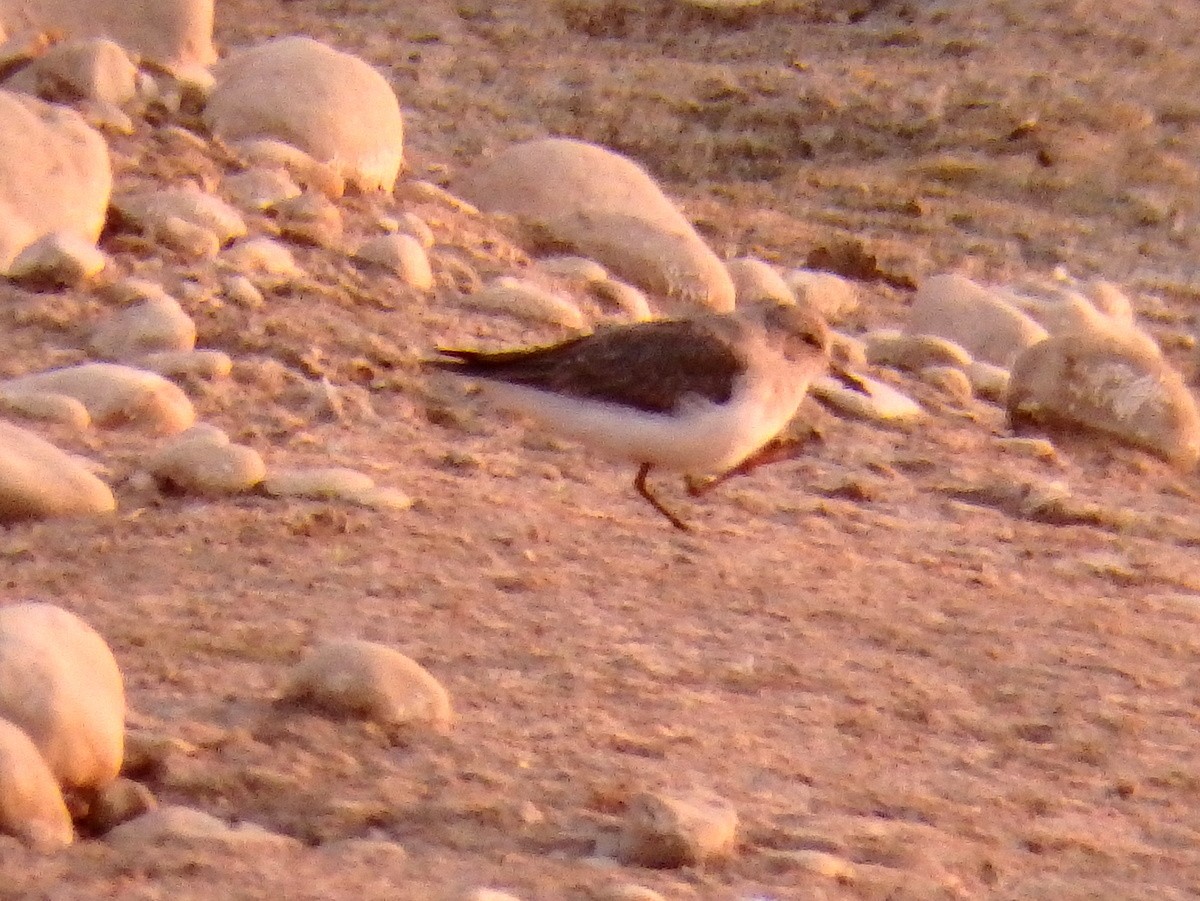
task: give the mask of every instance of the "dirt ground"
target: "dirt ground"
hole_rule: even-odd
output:
[[[1002,449],[1003,411],[982,401],[959,405],[912,378],[882,374],[930,409],[921,426],[893,430],[822,413],[826,444],[694,502],[665,478],[658,490],[700,528],[676,533],[632,492],[633,472],[488,411],[459,386],[423,375],[417,361],[437,343],[543,341],[558,334],[462,308],[449,275],[467,263],[484,278],[523,267],[525,254],[495,227],[398,188],[395,198],[350,197],[340,204],[352,229],[411,208],[434,227],[439,288],[428,298],[316,248],[296,249],[312,283],[252,309],[212,300],[213,265],[163,257],[120,234],[104,239],[118,269],[176,286],[208,346],[238,361],[229,383],[189,386],[200,414],[279,465],[352,465],[415,498],[408,512],[256,497],[215,502],[162,495],[131,478],[153,439],[119,430],[51,437],[104,463],[121,505],[116,516],[0,529],[0,600],[50,599],[80,614],[109,640],[126,677],[133,727],[176,736],[187,748],[141,779],[159,798],[300,838],[302,847],[242,852],[201,847],[119,849],[94,839],[47,858],[0,839],[0,898],[462,898],[484,886],[529,899],[593,899],[617,884],[643,884],[670,899],[1179,899],[1200,897],[1199,481],[1143,454],[1077,439],[1043,460]],[[1066,269],[1122,284],[1171,359],[1193,378],[1200,167],[1200,6],[1163,0],[1019,2],[784,2],[722,15],[634,0],[434,0],[414,6],[371,0],[218,0],[218,37],[223,46],[305,32],[365,57],[392,78],[404,108],[412,174],[439,180],[512,141],[554,132],[599,141],[636,157],[659,177],[718,250],[800,266],[814,249],[860,240],[888,278],[862,283],[864,306],[841,326],[852,331],[903,323],[911,280],[952,268],[999,282]],[[422,662],[451,692],[457,721],[449,735],[391,734],[361,723],[273,714],[268,703],[287,670],[320,635],[352,635],[383,642]],[[618,825],[627,798],[644,788],[711,789],[735,805],[742,824],[735,856],[705,869],[650,871],[594,858],[593,841]],[[80,359],[87,327],[107,308],[98,293],[39,294],[3,289],[4,376]],[[215,179],[228,162],[140,124],[134,137],[112,139],[120,184]],[[826,851],[850,864],[839,876],[807,870],[801,850]],[[325,375],[342,403],[322,408],[304,386]]]

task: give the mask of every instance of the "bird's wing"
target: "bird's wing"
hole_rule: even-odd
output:
[[[672,412],[686,395],[697,395],[719,404],[730,399],[736,379],[745,367],[745,361],[725,333],[740,326],[735,320],[717,323],[700,320],[662,320],[615,327],[546,347],[495,352],[448,349],[438,349],[448,359],[432,362],[435,366],[464,375],[581,398],[604,401],[658,413]]]

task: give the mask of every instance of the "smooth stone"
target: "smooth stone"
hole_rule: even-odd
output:
[[[813,307],[824,316],[827,321],[836,322],[857,309],[860,303],[859,291],[854,283],[838,275],[825,271],[800,268],[787,271],[782,275],[785,284],[790,288],[797,302]]]
[[[220,254],[220,263],[244,276],[252,277],[256,284],[264,284],[268,287],[276,287],[291,283],[303,276],[303,271],[296,262],[291,250],[283,244],[270,238],[258,237],[238,241]]]
[[[410,658],[384,645],[356,639],[336,639],[319,644],[291,672],[281,696],[281,701],[312,707],[333,715],[360,718],[391,726],[418,724],[428,725],[438,731],[448,731],[452,721],[452,710],[448,692],[430,673]]]
[[[617,847],[617,857],[622,863],[658,868],[673,868],[704,865],[714,859],[730,856],[734,849],[738,826],[738,816],[732,805],[724,799],[709,793],[670,794],[645,792],[635,796],[629,801]]]
[[[600,300],[616,305],[631,321],[645,321],[653,318],[653,312],[644,292],[632,285],[615,278],[606,278],[589,284],[589,291]]]
[[[871,332],[864,337],[867,361],[874,365],[886,366],[912,372],[919,372],[927,367],[933,366],[965,368],[973,361],[970,354],[964,349],[950,340],[933,335],[914,335],[891,329]]]
[[[292,36],[273,39],[237,53],[215,67],[216,86],[204,110],[204,120],[215,136],[228,142],[262,138],[286,141],[337,170],[348,182],[364,190],[392,191],[403,160],[403,121],[397,97],[388,81],[365,61],[306,37]]]
[[[339,467],[326,467],[305,469],[284,469],[272,470],[263,481],[263,490],[270,495],[284,497],[298,497],[312,499],[337,499],[354,498],[374,488],[375,484],[372,478],[355,470]]]
[[[48,603],[24,602],[0,607],[0,716],[21,728],[31,738],[64,793],[90,797],[117,778],[121,766],[124,736],[125,696],[120,668],[104,639],[83,620],[66,610]]]
[[[952,366],[928,366],[921,370],[920,377],[921,381],[936,389],[960,405],[967,405],[973,398],[973,389],[969,379],[962,369]]]
[[[1157,353],[1129,335],[1082,332],[1056,336],[1030,348],[1014,364],[1007,403],[1010,420],[1017,430],[1027,425],[1088,430],[1149,451],[1181,467],[1193,468],[1200,459],[1200,411],[1183,378]]]
[[[274,208],[281,235],[297,243],[339,251],[343,246],[344,225],[341,210],[323,195],[318,193],[305,193],[280,202]]]
[[[191,351],[196,342],[196,324],[175,299],[164,294],[160,297],[150,298],[110,316],[95,328],[90,339],[91,348],[100,356],[112,360],[126,360],[157,351]]]
[[[571,139],[545,138],[518,144],[477,165],[456,182],[454,189],[482,210],[513,216],[539,239],[543,237],[603,264],[615,275],[673,303],[678,309],[694,311],[697,306],[727,312],[734,306],[734,286],[727,270],[685,217],[641,165],[601,146]]]
[[[45,235],[23,249],[15,258],[9,268],[7,277],[17,283],[32,286],[75,287],[91,280],[105,268],[108,261],[106,255],[95,246],[94,242],[68,232],[54,232]]]
[[[257,167],[227,176],[222,180],[222,189],[234,204],[243,209],[255,211],[265,211],[284,201],[300,195],[301,191],[285,168],[261,168]]]
[[[933,276],[921,284],[914,297],[906,330],[910,334],[936,335],[957,343],[974,358],[1007,368],[1024,350],[1045,339],[1048,334],[1043,327],[992,291],[957,273]]]
[[[815,397],[834,408],[858,417],[886,423],[905,423],[917,420],[924,416],[924,410],[913,400],[885,383],[863,376],[854,376],[855,384],[850,385],[832,375],[824,375],[813,381],[810,391]]]
[[[43,236],[54,233],[70,234],[94,246],[106,220],[112,185],[111,163],[105,140],[74,111],[24,95],[0,90],[0,231],[0,273],[5,273],[20,252]]]
[[[165,434],[177,433],[191,426],[196,419],[192,403],[180,388],[157,374],[128,366],[110,363],[87,363],[69,367],[23,376],[0,383],[0,394],[43,393],[57,393],[73,397],[85,405],[95,425],[103,427],[130,425]]]
[[[743,257],[727,261],[725,265],[734,283],[736,303],[740,305],[766,302],[784,304],[796,304],[796,295],[773,266],[757,258]]]
[[[258,452],[247,446],[231,443],[224,433],[211,427],[194,428],[183,433],[152,455],[147,462],[147,468],[158,482],[188,494],[212,497],[228,496],[246,492],[261,483],[266,474],[266,466]]]
[[[405,211],[396,219],[397,229],[400,233],[409,235],[417,239],[425,250],[431,249],[435,244],[435,236],[429,225],[418,215],[410,211]]]
[[[604,266],[589,258],[570,255],[562,255],[543,258],[537,261],[535,265],[537,270],[553,278],[558,278],[571,283],[588,286],[608,280],[610,276]]]
[[[138,366],[167,378],[191,378],[211,380],[227,377],[232,373],[233,362],[229,355],[221,351],[209,349],[197,349],[181,351],[161,351],[144,355],[135,360]]]
[[[193,186],[148,191],[139,190],[114,197],[113,205],[120,215],[151,236],[180,231],[179,222],[213,235],[221,247],[247,234],[247,228],[241,213],[218,197]]]
[[[85,38],[65,41],[53,45],[10,78],[3,82],[4,89],[33,94],[53,102],[75,102],[81,99],[97,101],[119,107],[135,99],[138,92],[138,69],[120,44],[104,38]]]
[[[301,188],[318,191],[328,198],[335,199],[342,197],[345,191],[345,180],[333,165],[320,162],[299,148],[280,140],[258,138],[231,142],[231,146],[245,165],[266,168],[284,168]]]
[[[115,499],[108,486],[83,465],[80,460],[28,431],[0,420],[0,523],[51,517],[93,515],[112,512],[116,507]]]
[[[428,255],[418,239],[408,234],[389,234],[371,237],[361,245],[355,255],[356,260],[381,267],[397,277],[410,287],[423,292],[429,292],[435,284]]]
[[[214,0],[156,0],[152,4],[132,3],[127,0],[91,0],[87,4],[70,0],[0,0],[0,30],[35,29],[76,38],[89,36],[107,38],[131,53],[173,71],[202,69],[212,64],[217,57],[212,41]]]
[[[126,778],[119,777],[100,791],[93,800],[81,825],[91,834],[102,835],[119,825],[155,809],[158,805],[153,793],[143,785]]]
[[[252,823],[240,823],[235,826],[201,811],[178,805],[163,805],[115,827],[105,835],[105,841],[110,845],[149,854],[157,847],[170,844],[207,847],[230,852],[239,849],[262,851],[299,848],[300,844],[296,839],[268,831]]]
[[[91,416],[85,406],[75,398],[65,395],[48,392],[30,392],[11,394],[6,394],[0,388],[0,414],[7,414],[35,421],[54,423],[68,426],[77,431],[85,431],[91,424]]]
[[[20,727],[0,717],[0,833],[14,836],[39,851],[51,851],[70,845],[74,839],[73,824],[58,784],[35,744]]]
[[[1004,404],[1008,394],[1010,381],[1010,372],[1006,369],[976,360],[971,362],[964,370],[971,384],[972,389],[975,395],[998,404]]]
[[[526,320],[541,321],[576,329],[580,329],[587,325],[583,315],[573,303],[530,282],[508,276],[501,276],[486,285],[480,290],[462,297],[462,302],[468,306],[483,310],[502,313]]]

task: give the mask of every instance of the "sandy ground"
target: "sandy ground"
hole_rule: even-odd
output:
[[[200,413],[278,465],[349,464],[414,497],[403,513],[255,497],[216,502],[158,495],[127,479],[153,440],[123,431],[53,436],[105,463],[121,504],[114,518],[20,525],[0,531],[0,599],[50,599],[80,614],[109,640],[127,678],[132,726],[176,736],[189,747],[139,778],[160,798],[299,837],[303,847],[266,852],[191,848],[118,849],[93,840],[46,859],[0,839],[0,898],[462,898],[479,886],[501,887],[524,899],[599,898],[611,886],[635,882],[677,899],[1178,899],[1200,897],[1200,755],[1197,751],[1200,489],[1197,479],[1138,453],[1079,440],[1046,461],[1002,451],[1003,412],[980,401],[961,406],[909,377],[884,375],[930,408],[922,427],[889,430],[824,414],[827,442],[802,459],[737,481],[697,503],[667,480],[659,491],[700,527],[695,536],[674,532],[632,493],[632,472],[487,411],[459,386],[421,374],[416,361],[437,343],[541,341],[557,335],[462,309],[447,277],[428,299],[319,250],[297,250],[312,287],[271,297],[262,310],[185,300],[206,346],[227,350],[239,363],[229,384],[191,386]],[[719,250],[800,265],[814,249],[860,239],[891,281],[867,282],[850,330],[902,323],[911,279],[954,268],[994,280],[1046,273],[1056,265],[1127,285],[1143,319],[1190,376],[1196,276],[1200,8],[1174,2],[796,3],[720,18],[657,2],[396,3],[222,0],[216,13],[223,46],[301,31],[363,55],[392,77],[406,111],[412,171],[436,179],[511,141],[552,132],[597,140],[638,157],[662,179]],[[272,714],[267,702],[305,646],[329,633],[387,642],[423,663],[451,692],[458,720],[450,735],[393,734],[359,723]],[[614,829],[631,794],[652,787],[713,790],[736,805],[742,824],[736,855],[706,869],[651,871],[591,859],[594,838]],[[4,375],[82,358],[82,336],[106,305],[93,294],[41,295],[3,289]],[[352,228],[407,208],[427,216],[439,240],[435,271],[465,259],[484,277],[522,265],[523,254],[491,226],[400,191],[397,198],[348,198],[342,205]],[[221,157],[181,148],[144,127],[113,144],[121,179],[168,181],[220,173]],[[105,245],[123,272],[211,284],[215,273],[112,236]],[[302,382],[324,375],[341,391],[341,414],[315,403]],[[839,877],[805,869],[799,850],[824,851],[850,863]],[[1058,481],[1071,489],[1067,501],[1029,503]]]

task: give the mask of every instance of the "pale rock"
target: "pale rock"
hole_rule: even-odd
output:
[[[114,656],[102,637],[80,618],[62,608],[47,603],[23,602],[0,607],[0,716],[22,729],[34,742],[65,795],[90,798],[117,778],[122,763],[125,711],[123,679]]]
[[[617,857],[622,863],[659,868],[673,868],[706,864],[714,859],[730,856],[734,849],[738,825],[737,812],[728,801],[712,794],[701,792],[675,794],[643,792],[633,797],[628,805],[622,830],[618,840]]]
[[[212,234],[221,247],[247,234],[247,227],[241,214],[226,202],[193,186],[185,186],[151,191],[139,190],[114,197],[113,205],[120,215],[149,235],[157,235],[165,230],[179,229],[171,223],[181,221]]]
[[[429,225],[418,215],[410,211],[405,211],[396,219],[397,229],[400,233],[410,235],[418,240],[422,247],[427,251],[435,245],[435,236]]]
[[[247,446],[231,443],[225,433],[211,427],[192,427],[154,453],[147,462],[147,468],[159,483],[185,493],[210,497],[227,496],[246,492],[262,482],[266,474],[265,464],[257,451]]]
[[[1030,424],[1090,430],[1142,448],[1185,468],[1192,468],[1200,458],[1200,412],[1182,377],[1158,354],[1127,334],[1084,332],[1056,336],[1030,348],[1014,364],[1007,403],[1011,423],[1018,429]]]
[[[867,361],[872,364],[890,367],[911,372],[919,372],[927,367],[934,366],[964,368],[970,365],[972,358],[967,351],[950,340],[933,335],[920,335],[906,334],[898,330],[886,329],[868,333],[864,338]]]
[[[271,139],[248,139],[232,142],[232,147],[245,165],[266,168],[283,168],[294,178],[300,187],[315,190],[332,200],[342,197],[345,190],[345,180],[333,165],[320,162],[302,150],[282,141]]]
[[[105,222],[112,185],[112,174],[106,141],[71,109],[42,102],[34,98],[0,90],[0,273],[6,272],[18,253],[43,236],[53,233],[70,234],[94,245]]]
[[[868,365],[868,354],[865,342],[856,336],[831,329],[830,335],[831,341],[831,360],[846,369],[860,370]]]
[[[407,285],[419,291],[428,292],[433,288],[434,281],[429,259],[419,240],[408,234],[389,234],[371,237],[361,245],[355,255],[356,260],[381,267],[397,277]]]
[[[590,286],[609,280],[609,273],[600,263],[585,257],[569,255],[560,255],[541,259],[536,262],[537,270],[551,277],[561,279],[569,283],[586,286]]]
[[[181,389],[157,374],[128,366],[109,363],[88,363],[24,376],[0,383],[0,394],[55,393],[73,397],[85,405],[95,425],[107,427],[127,424],[170,435],[182,431],[193,424],[196,417],[191,402]]]
[[[1101,279],[1095,279],[1086,284],[1084,290],[1096,307],[1118,326],[1133,327],[1135,323],[1135,314],[1131,300],[1118,286]]]
[[[993,442],[998,449],[1015,456],[1047,460],[1057,460],[1057,453],[1052,443],[1044,438],[1014,437],[1005,436],[996,438]]]
[[[644,292],[632,285],[615,278],[606,278],[589,284],[589,291],[600,300],[615,305],[632,321],[645,321],[653,318],[653,312]]]
[[[266,301],[264,295],[251,279],[244,275],[234,274],[228,276],[222,280],[222,293],[227,299],[240,306],[250,309],[257,309],[262,307]]]
[[[750,305],[758,303],[796,304],[796,295],[775,268],[761,259],[744,257],[727,261],[725,265],[734,283],[736,303],[740,305]]]
[[[1082,331],[1102,331],[1115,329],[1116,323],[1102,312],[1086,297],[1077,291],[1056,287],[1038,296],[1009,288],[992,288],[995,295],[1026,313],[1043,327],[1051,335]]]
[[[229,355],[221,351],[209,349],[196,349],[181,351],[161,351],[143,355],[136,360],[138,366],[167,378],[213,380],[227,377],[232,373],[233,363]]]
[[[0,389],[0,413],[37,421],[66,425],[77,431],[85,431],[91,424],[91,417],[86,407],[77,399],[65,395],[47,392],[29,392],[13,394],[6,394]]]
[[[157,243],[168,249],[173,250],[187,257],[195,259],[208,259],[214,257],[220,251],[221,241],[214,232],[202,225],[174,216],[169,216],[156,222],[146,230],[145,234]]]
[[[295,197],[280,202],[273,209],[282,236],[298,243],[339,251],[343,243],[344,224],[341,210],[321,193],[304,193]]]
[[[50,101],[70,103],[83,99],[119,107],[130,102],[137,96],[138,82],[137,68],[121,46],[105,38],[85,38],[56,43],[3,83],[4,89],[34,94]]]
[[[799,849],[786,852],[787,860],[805,870],[833,880],[848,883],[854,881],[856,874],[856,868],[852,862],[842,857],[823,851],[812,849]]]
[[[455,186],[459,193],[484,211],[509,214],[538,236],[566,246],[605,265],[616,276],[673,301],[682,309],[701,307],[727,312],[734,306],[734,286],[727,270],[683,215],[642,167],[629,159],[597,145],[569,139],[551,138],[520,143],[471,169]]]
[[[495,889],[486,888],[477,888],[468,893],[465,897],[465,901],[524,901],[520,897],[511,893]]]
[[[334,715],[358,717],[386,725],[427,724],[439,731],[448,731],[452,720],[451,703],[447,692],[430,673],[410,658],[386,646],[362,640],[341,639],[325,642],[312,651],[293,670],[282,693],[282,701],[311,706]]]
[[[254,853],[261,853],[273,850],[300,848],[300,843],[296,839],[268,831],[257,825],[245,822],[232,826],[224,821],[201,811],[177,805],[164,805],[118,825],[105,835],[105,841],[110,845],[148,855],[152,854],[155,848],[167,845],[179,845],[204,848],[225,853],[241,850]]]
[[[923,417],[924,411],[915,401],[883,382],[857,375],[847,378],[834,375],[823,375],[814,380],[810,389],[813,396],[834,408],[858,417],[886,423],[905,423],[914,421]]]
[[[116,135],[131,136],[135,133],[135,125],[132,117],[119,107],[109,103],[101,101],[83,100],[76,105],[79,112],[90,126],[104,133]]]
[[[221,253],[220,263],[242,275],[250,277],[257,284],[270,288],[289,284],[303,276],[303,271],[297,263],[290,249],[280,242],[264,237],[256,237],[239,241]]]
[[[30,432],[0,420],[0,522],[61,516],[91,515],[112,512],[116,506],[112,491],[76,458]]]
[[[126,360],[158,351],[191,351],[196,342],[196,324],[175,299],[164,294],[157,297],[148,298],[111,316],[99,324],[90,336],[90,347],[101,357],[112,360]]]
[[[92,0],[86,4],[73,0],[0,0],[0,31],[38,30],[78,37],[92,36],[110,39],[132,53],[171,69],[186,70],[208,67],[216,60],[216,52],[212,42],[214,0],[136,0]]]
[[[524,319],[547,322],[575,329],[582,329],[586,323],[581,312],[573,303],[531,282],[507,276],[501,276],[486,285],[480,290],[462,297],[462,301],[469,306],[486,311],[502,313]]]
[[[268,210],[281,202],[301,195],[301,190],[284,167],[254,168],[227,176],[222,180],[222,188],[233,204],[243,209],[254,211]]]
[[[970,382],[974,395],[1001,405],[1007,398],[1010,382],[1010,370],[977,360],[971,362],[964,370]]]
[[[906,330],[910,334],[936,335],[956,342],[974,358],[1000,366],[1010,366],[1021,352],[1047,337],[1047,331],[1031,318],[988,289],[959,274],[946,274],[928,278],[918,289],[914,298]]]
[[[481,215],[480,211],[476,206],[436,184],[425,180],[414,179],[401,182],[397,187],[397,194],[402,193],[408,197],[419,202],[429,202],[447,206],[454,211],[477,219]]]
[[[624,883],[604,887],[595,894],[596,901],[666,901],[665,897],[660,893],[649,888],[635,883]]]
[[[920,372],[920,380],[938,390],[957,403],[964,405],[973,399],[973,390],[970,380],[963,370],[954,366],[935,366],[924,367]]]
[[[34,743],[21,728],[0,717],[0,833],[12,835],[41,851],[52,851],[72,843],[74,836],[72,821],[57,782]]]
[[[270,495],[282,497],[296,497],[312,499],[344,499],[357,497],[376,487],[373,479],[365,474],[348,468],[338,467],[326,467],[306,469],[282,469],[272,470],[263,481],[263,490]]]
[[[364,61],[306,37],[283,37],[241,51],[215,68],[217,83],[203,114],[215,136],[227,141],[267,138],[287,142],[337,169],[346,180],[364,190],[392,190],[403,160],[403,123],[398,101],[388,81]]]
[[[36,286],[75,287],[87,282],[100,273],[107,264],[107,257],[89,240],[70,232],[52,232],[41,237],[23,249],[12,262],[7,273],[8,278],[20,284]]]
[[[344,499],[363,507],[379,510],[401,511],[411,509],[414,503],[412,498],[401,490],[385,486],[375,486],[358,492],[351,492],[344,495]]]
[[[826,271],[800,268],[786,271],[782,277],[785,283],[791,290],[797,302],[813,307],[828,321],[837,322],[857,309],[860,303],[859,291],[854,283],[840,276]]]

